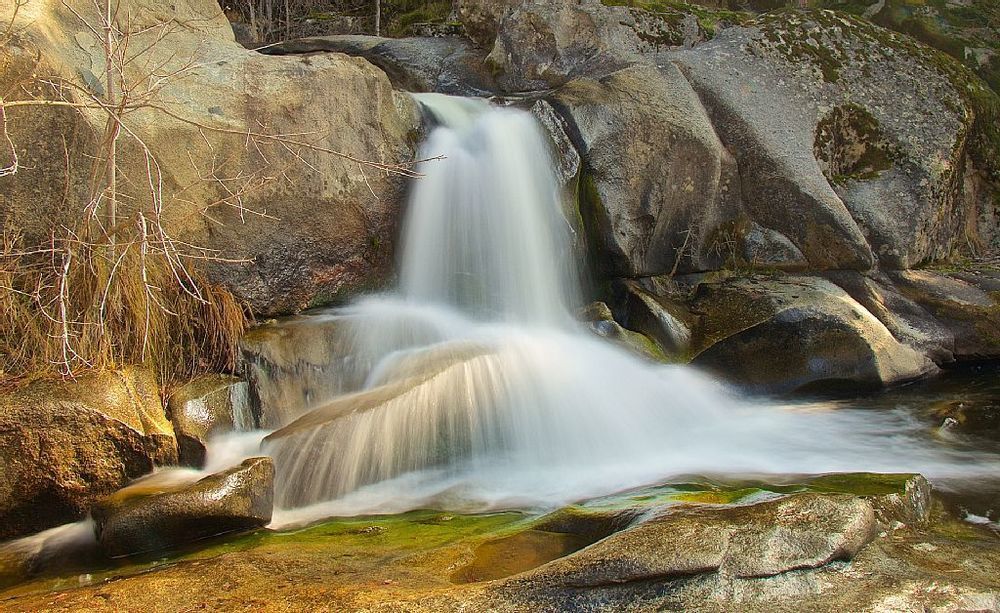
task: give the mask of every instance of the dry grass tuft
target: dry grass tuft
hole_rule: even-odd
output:
[[[249,325],[248,312],[229,291],[209,283],[191,268],[178,275],[162,252],[145,249],[141,241],[111,245],[89,242],[74,236],[54,239],[48,248],[25,249],[18,237],[6,233],[0,246],[0,379],[4,387],[39,378],[57,376],[72,377],[86,371],[140,363],[153,367],[165,385],[208,371],[233,371],[236,366],[238,341]]]

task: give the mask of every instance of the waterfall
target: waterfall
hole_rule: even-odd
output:
[[[466,106],[456,112],[447,96],[432,95],[421,99],[443,125],[432,132],[421,153],[428,157],[445,152],[446,160],[426,162],[421,169],[427,175],[415,183],[405,223],[400,282],[400,294],[412,303],[445,305],[480,319],[554,325],[569,322],[567,303],[578,298],[560,263],[567,262],[568,227],[559,210],[559,189],[543,133],[531,115],[519,110],[479,108],[479,114],[470,118]]]
[[[698,473],[811,473],[849,470],[962,472],[967,465],[924,443],[916,434],[923,426],[903,414],[812,410],[747,403],[692,367],[649,364],[593,335],[570,318],[580,299],[572,269],[567,224],[559,209],[559,192],[545,138],[530,113],[432,94],[416,97],[438,124],[421,148],[423,178],[415,181],[405,218],[398,291],[365,299],[339,312],[353,377],[364,384],[293,415],[265,439],[264,450],[275,458],[277,504],[287,509],[323,504],[326,514],[399,511],[422,506],[475,509],[531,505],[551,506],[643,485],[671,475]]]

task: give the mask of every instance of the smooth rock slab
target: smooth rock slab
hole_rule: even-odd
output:
[[[768,577],[792,570],[819,567],[836,560],[849,560],[874,537],[876,526],[875,512],[870,502],[850,495],[805,494],[750,506],[721,508],[712,506],[670,508],[631,528],[615,534],[575,554],[541,567],[524,578],[529,581],[538,580],[550,585],[589,587],[638,581],[663,580],[702,573],[718,572],[734,578]]]
[[[141,484],[121,491],[101,501],[92,511],[96,524],[98,538],[106,554],[114,558],[159,550],[223,534],[248,530],[265,526],[270,522],[273,510],[274,468],[270,458],[259,457],[246,460],[238,466],[204,478],[194,483],[175,490],[147,495]]]
[[[798,276],[768,277],[759,276],[698,285],[691,309],[701,318],[695,341],[697,354],[692,363],[704,367],[754,392],[779,393],[822,388],[875,388],[916,379],[936,371],[936,366],[923,354],[897,340],[882,322],[841,288],[822,278]]]

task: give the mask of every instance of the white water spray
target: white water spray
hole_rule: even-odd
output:
[[[422,165],[426,177],[416,182],[406,218],[399,294],[363,301],[340,313],[349,326],[348,341],[365,384],[361,389],[325,402],[267,437],[264,448],[278,464],[277,502],[285,508],[313,507],[286,517],[400,511],[425,505],[468,510],[518,506],[554,506],[647,484],[672,475],[699,473],[815,473],[837,471],[920,471],[942,476],[969,473],[969,466],[914,435],[923,426],[895,413],[796,410],[742,403],[719,384],[689,367],[651,365],[585,332],[569,315],[577,300],[565,222],[558,209],[558,191],[544,137],[530,115],[521,111],[489,108],[483,103],[431,95],[419,99],[444,124],[433,132],[422,150],[423,157],[448,156]],[[976,470],[997,470],[995,457]]]

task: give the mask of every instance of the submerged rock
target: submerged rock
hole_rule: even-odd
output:
[[[106,554],[114,558],[164,549],[223,534],[249,530],[265,526],[270,522],[273,510],[274,468],[270,458],[260,457],[246,460],[240,465],[187,485],[165,491],[150,490],[141,483],[126,488],[100,501],[92,510],[99,541]]]
[[[156,465],[171,464],[177,461],[177,446],[173,429],[164,412],[155,378],[151,371],[137,368],[87,374],[74,381],[35,383],[0,397],[0,539],[22,535],[83,518],[93,501],[118,489],[131,480],[151,471]]]
[[[225,375],[205,375],[186,384],[173,392],[168,400],[167,409],[176,434],[180,463],[197,468],[204,465],[207,441],[212,436],[238,429],[252,429],[254,425],[250,411],[247,384],[242,379]]]
[[[616,321],[609,307],[604,302],[595,302],[582,309],[580,315],[581,319],[587,323],[590,331],[599,336],[608,339],[622,347],[645,359],[655,361],[665,361],[666,357],[663,350],[654,340],[642,333],[627,329]]]

